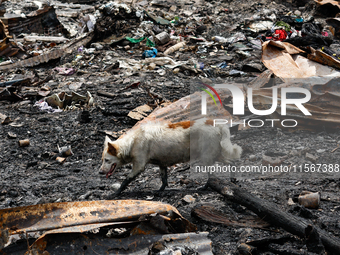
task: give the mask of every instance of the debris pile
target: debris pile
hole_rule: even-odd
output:
[[[1,230],[1,236],[0,248],[4,253],[19,252],[40,253],[59,254],[65,252],[65,247],[72,253],[80,253],[90,249],[94,252],[102,254],[115,250],[116,254],[159,254],[159,252],[168,252],[173,250],[192,251],[202,254],[211,254],[211,242],[207,237],[207,233],[195,233],[196,227],[181,216],[175,207],[157,202],[130,200],[118,200],[116,201],[101,201],[58,203],[32,206],[1,210],[2,217],[0,222]],[[18,249],[14,243],[22,239],[23,233],[36,240],[30,246]],[[74,234],[65,240],[65,234]],[[45,233],[40,234],[41,230]]]
[[[305,254],[337,254],[339,230],[339,194],[340,120],[339,108],[340,86],[340,5],[338,1],[318,0],[290,1],[189,1],[131,0],[113,1],[94,0],[12,1],[0,0],[0,125],[3,131],[0,135],[0,248],[8,254],[15,250],[22,252],[62,254],[61,247],[68,246],[75,254],[92,250],[96,253],[115,252],[119,254]],[[242,176],[230,174],[222,177],[237,182],[237,186],[209,178],[210,187],[218,192],[197,190],[208,178],[193,175],[193,166],[183,163],[168,168],[170,188],[160,194],[154,192],[162,183],[153,164],[121,195],[124,200],[105,201],[131,170],[129,165],[117,171],[108,180],[98,175],[104,135],[117,139],[131,129],[138,129],[142,124],[162,121],[177,122],[201,118],[204,95],[209,116],[231,122],[231,139],[243,147],[242,159],[230,165],[237,169],[267,166],[289,169],[289,173],[254,173]],[[311,97],[303,106],[312,115],[304,114],[297,105],[289,105],[283,118],[281,107],[285,88],[307,89]],[[244,95],[243,115],[234,114],[233,92],[222,89],[226,83]],[[282,125],[286,119],[294,119],[299,125],[293,128]],[[284,94],[290,99],[302,99],[300,91]],[[253,110],[270,112],[259,117]],[[248,197],[252,198],[253,206],[243,200]],[[260,126],[250,128],[255,119]],[[237,190],[234,197],[226,190]],[[286,218],[285,224],[278,219],[280,215]],[[215,92],[210,99],[205,91]],[[73,238],[65,239],[65,232]],[[161,204],[156,200],[175,205]],[[270,111],[275,101],[277,107]]]

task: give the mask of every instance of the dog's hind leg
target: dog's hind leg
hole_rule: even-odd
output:
[[[235,144],[232,144],[230,138],[230,131],[228,127],[227,126],[223,127],[225,126],[221,127],[221,139],[220,143],[221,147],[221,154],[225,163],[232,163],[233,160],[241,159],[242,149],[239,145]]]
[[[165,187],[168,186],[167,177],[167,167],[165,166],[159,166],[160,168],[160,173],[162,181],[162,185],[160,189],[158,190],[160,191],[164,191]]]

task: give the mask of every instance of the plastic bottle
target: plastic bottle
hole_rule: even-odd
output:
[[[186,43],[185,42],[181,42],[179,43],[178,43],[171,47],[167,49],[164,53],[164,55],[167,55],[172,53],[178,50],[182,47],[186,45]]]

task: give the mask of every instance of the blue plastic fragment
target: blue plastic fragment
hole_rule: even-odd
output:
[[[228,66],[226,62],[225,61],[223,62],[218,64],[217,67],[222,68],[226,68]]]
[[[145,50],[142,55],[143,58],[154,58],[156,57],[158,52],[156,48],[152,48],[152,50]]]
[[[296,22],[301,23],[305,20],[301,17],[299,17],[295,19]]]

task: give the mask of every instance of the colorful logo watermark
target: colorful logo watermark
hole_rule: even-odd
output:
[[[215,94],[218,98],[221,105],[222,107],[223,105],[221,99],[219,95],[215,89],[211,86],[207,84],[203,83],[201,84],[205,86],[208,88],[215,93]],[[213,100],[216,106],[217,106],[217,104],[215,99],[211,92],[210,93],[207,89],[199,88],[209,94],[210,96]]]

